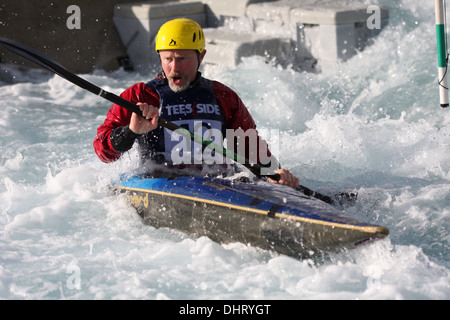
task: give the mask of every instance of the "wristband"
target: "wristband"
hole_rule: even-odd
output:
[[[136,138],[142,136],[133,132],[129,128],[129,126],[125,126],[123,127],[119,127],[115,129],[111,132],[110,138],[111,144],[116,151],[122,153],[127,151],[131,149],[133,145]]]

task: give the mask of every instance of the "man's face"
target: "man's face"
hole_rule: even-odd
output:
[[[194,50],[162,50],[159,52],[161,61],[162,68],[168,80],[169,86],[173,91],[178,92],[186,90],[190,85],[192,81],[196,78],[199,62],[198,53]],[[201,54],[201,59],[203,58],[205,51]]]

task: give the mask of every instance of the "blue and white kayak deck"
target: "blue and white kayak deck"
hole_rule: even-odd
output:
[[[390,232],[386,227],[360,222],[346,216],[334,207],[319,200],[305,195],[291,188],[264,182],[252,183],[213,178],[189,177],[165,178],[146,178],[137,176],[121,182],[119,189],[129,194],[132,203],[146,222],[158,228],[165,227],[177,229],[195,236],[206,236],[220,243],[240,242],[265,249],[274,250],[280,253],[303,258],[315,253],[335,251],[356,247],[361,244],[386,237]]]

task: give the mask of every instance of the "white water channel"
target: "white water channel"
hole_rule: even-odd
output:
[[[246,59],[235,68],[208,67],[203,71],[206,77],[221,81],[239,93],[262,131],[278,129],[280,133],[279,157],[283,165],[300,177],[302,184],[325,193],[357,189],[360,198],[355,206],[346,209],[349,216],[388,227],[392,234],[386,239],[345,253],[333,255],[326,262],[318,264],[309,260],[301,261],[237,243],[222,245],[205,238],[195,238],[170,229],[156,229],[145,224],[123,196],[115,195],[108,187],[109,182],[134,165],[130,158],[108,165],[100,162],[94,153],[92,144],[97,128],[103,121],[110,104],[58,77],[40,71],[20,72],[5,65],[12,81],[0,82],[0,128],[2,135],[0,146],[0,299],[413,299],[450,299],[449,275],[450,153],[450,110],[439,108],[433,1],[399,0],[387,2],[390,9],[390,25],[362,52],[334,69],[316,73],[299,72],[269,64],[256,57]],[[149,80],[154,76],[118,71],[112,74],[99,72],[82,76],[106,90],[119,94],[134,83]]]

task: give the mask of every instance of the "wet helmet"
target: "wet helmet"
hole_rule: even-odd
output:
[[[198,23],[190,19],[182,18],[171,20],[162,25],[157,34],[155,49],[158,53],[159,50],[188,49],[196,50],[200,53],[204,52],[205,44],[205,40],[202,28]]]

